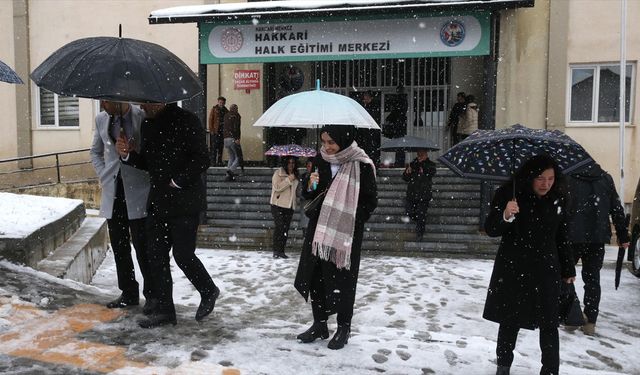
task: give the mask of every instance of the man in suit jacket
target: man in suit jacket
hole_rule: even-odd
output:
[[[102,101],[101,105],[105,109],[95,117],[95,133],[90,151],[91,159],[102,188],[100,214],[107,219],[108,229],[115,260],[119,287],[122,292],[120,297],[106,305],[110,308],[119,308],[139,304],[139,285],[135,278],[134,266],[131,255],[131,240],[135,248],[139,266],[144,279],[143,294],[147,300],[147,304],[151,304],[151,286],[147,256],[145,229],[146,205],[150,186],[148,173],[121,163],[115,144],[118,137],[124,137],[135,149],[140,137],[140,128],[144,115],[142,110],[127,103],[121,103]],[[146,312],[151,305],[146,305]]]
[[[146,319],[140,321],[139,325],[145,329],[167,324],[176,324],[176,316],[172,293],[172,281],[169,263],[169,252],[173,248],[173,255],[177,264],[201,295],[201,302],[195,317],[198,322],[211,313],[220,292],[202,263],[195,254],[197,233],[200,213],[205,207],[206,192],[202,175],[208,168],[210,163],[205,140],[206,135],[197,116],[173,104],[141,104],[147,116],[142,125],[142,139],[140,151],[130,147],[129,143],[122,139],[118,139],[117,148],[122,160],[129,164],[149,171],[151,186],[148,203],[147,232],[150,236],[149,257],[153,271],[153,290],[158,302],[154,312]]]

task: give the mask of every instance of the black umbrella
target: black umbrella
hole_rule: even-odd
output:
[[[582,146],[565,134],[556,130],[552,131],[544,129],[531,129],[519,124],[507,128],[495,130],[477,130],[464,140],[451,148],[443,155],[437,159],[461,177],[475,178],[487,180],[507,181],[531,157],[540,154],[547,154],[557,162],[561,170],[565,175],[591,162],[592,159]]]
[[[31,77],[37,85],[60,95],[119,101],[170,103],[190,98],[202,92],[202,87],[196,75],[181,59],[160,45],[134,39],[110,37],[91,37],[77,40],[69,43],[57,50],[32,72]]]
[[[406,136],[398,138],[390,139],[384,142],[379,149],[382,151],[406,151],[408,152],[422,150],[435,151],[440,149],[437,145],[430,141],[426,139],[413,136]]]
[[[620,246],[618,250],[615,272],[615,280],[614,278],[615,289],[617,290],[620,284],[621,274],[622,268],[625,252],[626,249],[624,247]],[[628,213],[625,217],[625,227],[628,227],[630,222],[630,216]]]
[[[4,62],[0,61],[0,81],[10,83],[23,84],[23,83],[22,79],[18,76],[16,72],[7,65]]]

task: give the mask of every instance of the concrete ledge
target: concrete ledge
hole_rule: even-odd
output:
[[[84,206],[81,202],[78,206],[61,218],[40,228],[24,238],[8,238],[0,239],[0,256],[12,262],[26,265],[35,268],[39,261],[45,258],[50,254],[58,247],[65,243],[76,231],[81,225],[85,217],[85,211]]]
[[[106,219],[97,217],[88,217],[74,235],[61,246],[56,249],[49,257],[40,261],[35,268],[39,270],[60,278],[69,279],[88,284],[105,257],[108,246],[108,240]]]

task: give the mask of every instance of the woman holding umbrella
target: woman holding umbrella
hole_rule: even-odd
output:
[[[432,179],[436,172],[436,165],[428,157],[428,151],[425,149],[418,149],[417,156],[405,169],[402,176],[403,180],[408,182],[406,197],[406,210],[409,217],[416,222],[416,241],[422,240],[424,234],[426,222],[426,215],[432,196]]]
[[[362,149],[354,142],[355,127],[342,125],[326,125],[320,131],[322,143],[321,155],[315,159],[314,164],[318,171],[311,174],[311,188],[303,190],[303,196],[308,199],[318,198],[321,203],[314,209],[308,209],[309,224],[306,233],[294,286],[306,300],[311,296],[311,303],[314,322],[308,330],[296,337],[303,343],[310,343],[319,338],[324,340],[329,336],[327,324],[328,315],[337,313],[338,328],[327,346],[331,349],[341,349],[347,343],[350,332],[360,260],[360,253],[365,223],[377,205],[377,193],[374,164]],[[318,184],[314,190],[314,183]]]
[[[293,214],[296,207],[296,193],[299,180],[298,169],[296,163],[298,158],[291,156],[283,156],[281,159],[281,167],[276,170],[272,177],[272,189],[270,202],[272,215],[275,223],[275,227],[273,237],[273,258],[289,258],[284,252],[288,236],[288,232]]]
[[[531,158],[523,165],[511,180],[497,190],[485,223],[485,230],[489,236],[502,238],[493,269],[484,310],[483,317],[500,324],[497,341],[497,375],[509,374],[519,328],[540,329],[540,346],[542,353],[542,368],[540,375],[559,374],[559,340],[558,335],[560,282],[573,283],[576,275],[568,240],[565,216],[565,196],[559,167],[548,155],[539,155]]]

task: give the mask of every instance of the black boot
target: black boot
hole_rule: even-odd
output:
[[[329,336],[327,324],[326,322],[321,322],[315,321],[309,329],[302,333],[297,336],[297,339],[304,343],[310,343],[314,341],[319,338],[322,339],[327,339]]]
[[[169,324],[176,325],[177,323],[175,314],[161,313],[154,313],[146,318],[139,321],[138,324],[141,328],[152,328],[161,326]]]
[[[158,302],[156,299],[150,298],[146,300],[146,301],[142,311],[144,315],[149,315],[153,314],[157,307]]]
[[[348,341],[350,334],[350,326],[346,325],[338,325],[336,332],[333,337],[328,344],[328,348],[335,350],[343,348]]]
[[[280,258],[285,259],[290,258],[283,252],[274,252],[273,254],[273,258]]]
[[[215,289],[210,293],[206,295],[202,296],[200,304],[195,317],[196,321],[200,321],[212,312],[215,306],[215,303],[220,293],[219,288],[215,287]]]
[[[510,373],[510,367],[508,366],[502,366],[498,365],[496,373],[496,375],[509,375]]]
[[[122,308],[130,306],[135,306],[139,305],[139,297],[136,295],[122,293],[120,297],[106,304],[106,308]]]

